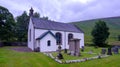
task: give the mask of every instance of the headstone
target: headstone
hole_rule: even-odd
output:
[[[80,56],[80,53],[77,53],[74,55],[79,56]]]
[[[87,53],[90,54],[94,53],[93,52],[93,50],[91,50]]]
[[[63,59],[63,55],[60,53],[57,55],[58,59]]]
[[[71,51],[71,55],[74,56],[75,56],[75,52],[73,51]]]
[[[107,55],[112,55],[112,53],[111,48],[108,48],[108,52]]]
[[[114,54],[118,54],[119,52],[119,51],[118,47],[114,47],[113,50]]]
[[[63,55],[61,53],[61,46],[59,44],[58,49],[58,56],[57,54],[58,59],[63,59]]]
[[[81,51],[84,52],[84,46],[82,46]]]
[[[101,59],[101,57],[102,56],[98,55],[98,59]]]
[[[71,55],[71,52],[69,51],[66,53],[69,55]]]
[[[64,52],[65,53],[67,53],[67,49],[65,47]]]
[[[104,48],[101,49],[101,54],[106,54],[106,49]]]

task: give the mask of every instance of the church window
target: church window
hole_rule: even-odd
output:
[[[56,38],[57,40],[56,41],[57,45],[62,45],[62,34],[59,32],[56,33]]]
[[[51,46],[51,41],[49,39],[47,42],[47,46]]]
[[[29,31],[29,41],[31,41],[31,28]]]

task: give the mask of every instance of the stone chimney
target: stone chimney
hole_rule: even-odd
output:
[[[32,7],[31,8],[29,11],[29,16],[32,17],[33,15],[33,13],[34,11]]]

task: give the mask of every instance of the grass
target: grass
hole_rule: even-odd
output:
[[[31,52],[19,52],[11,50],[9,49],[12,47],[3,47],[1,48],[0,49],[0,67],[120,67],[120,59],[119,61],[120,57],[120,54],[113,55],[109,57],[106,58],[93,60],[80,63],[64,64],[60,64],[56,62],[50,58],[41,53],[37,52],[39,53]],[[87,47],[86,51],[90,51],[88,50],[93,49],[95,48]],[[96,49],[93,51],[98,52]]]

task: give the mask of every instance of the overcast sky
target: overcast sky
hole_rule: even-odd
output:
[[[120,16],[120,0],[0,0],[0,5],[6,7],[14,16],[15,17],[22,14],[24,12],[22,11],[27,11],[27,13],[29,13],[29,9],[32,7],[33,8],[35,12],[39,12],[41,15],[42,16],[47,16],[52,20],[58,21],[61,22],[68,22],[79,21],[91,19],[107,17]]]

